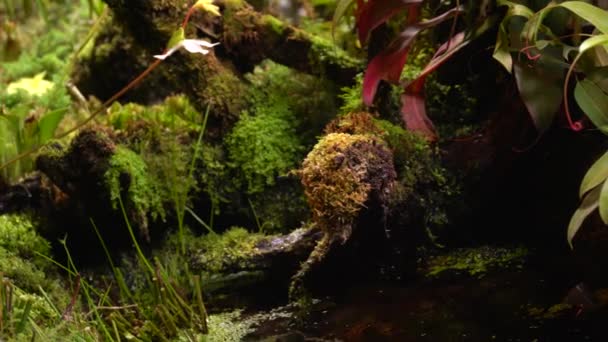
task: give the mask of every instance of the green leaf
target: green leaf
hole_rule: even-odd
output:
[[[527,19],[531,17],[534,13],[528,7],[505,0],[500,0],[496,3],[500,6],[507,6],[508,8],[507,12],[500,25],[496,41],[495,49],[493,54],[493,58],[503,65],[510,74],[513,68],[513,63],[510,51],[510,39],[507,28],[509,25],[511,18],[516,16],[523,17]]]
[[[608,151],[603,156],[598,159],[589,169],[585,175],[581,183],[579,194],[581,199],[587,192],[596,187],[606,180],[608,177]]]
[[[345,14],[348,9],[354,2],[354,0],[339,0],[336,5],[336,9],[333,16],[332,23],[332,37],[334,37],[335,32],[335,28],[338,24],[340,20]]]
[[[513,62],[511,54],[509,48],[509,39],[508,35],[502,26],[499,29],[498,33],[494,52],[492,57],[502,65],[503,65],[508,72],[511,73],[513,66]]]
[[[65,108],[55,110],[48,113],[41,118],[38,124],[38,143],[42,144],[53,138],[57,129],[65,114],[67,110]]]
[[[604,66],[597,68],[593,69],[586,73],[586,79],[591,81],[597,85],[604,93],[608,94],[608,67]]]
[[[604,45],[608,44],[608,34],[603,34],[599,35],[596,35],[587,39],[580,44],[579,49],[579,55],[582,54],[588,50],[595,47]]]
[[[603,33],[608,33],[608,12],[600,8],[584,2],[580,1],[567,1],[557,5],[567,9],[571,11],[588,22],[596,27],[600,31]]]
[[[563,71],[561,71],[555,66],[548,64],[542,64],[540,61],[550,57],[550,53],[545,53],[541,58],[536,66],[532,67],[522,63],[514,63],[514,70],[516,83],[522,99],[538,131],[543,132],[550,127],[557,112],[561,104],[562,98]]]
[[[599,210],[600,216],[602,220],[605,224],[608,224],[608,182],[604,182],[601,191],[599,199]]]
[[[576,234],[580,229],[585,219],[598,207],[599,203],[599,198],[601,189],[600,187],[596,187],[584,197],[584,199],[571,218],[568,228],[567,235],[567,240],[571,248],[573,248],[572,241]]]
[[[574,91],[574,96],[577,102],[580,107],[598,129],[600,129],[603,133],[608,134],[608,97],[596,83],[588,79],[585,79],[578,82]]]
[[[184,29],[181,27],[175,31],[174,32],[171,37],[167,44],[166,49],[168,50],[172,48],[177,45],[184,40],[185,40],[185,34]]]

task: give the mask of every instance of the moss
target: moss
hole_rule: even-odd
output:
[[[150,214],[154,219],[159,218],[164,218],[165,213],[162,204],[162,199],[158,190],[158,186],[150,177],[145,163],[141,157],[131,150],[124,147],[118,146],[110,160],[108,169],[104,175],[114,210],[118,208],[119,199],[122,198],[128,209],[129,207],[133,209],[135,216],[133,221],[139,223],[145,237],[148,235],[147,229],[148,227],[147,215]]]
[[[36,233],[34,224],[29,217],[22,215],[5,215],[0,217],[0,247],[17,254],[23,258],[33,258],[37,252],[44,255],[48,255],[50,251],[50,244]]]
[[[24,304],[27,300],[32,302],[32,316],[41,319],[49,319],[54,315],[46,301],[39,295],[41,287],[58,305],[65,305],[67,301],[67,295],[61,287],[58,281],[54,278],[55,274],[48,261],[40,255],[50,256],[50,243],[37,234],[35,221],[25,215],[2,215],[0,219],[0,283],[10,284],[14,289],[14,296],[19,303]]]
[[[200,249],[200,253],[197,262],[200,265],[208,272],[212,274],[217,273],[228,273],[227,265],[239,265],[239,269],[244,270],[248,269],[247,263],[257,252],[256,245],[265,237],[263,234],[249,233],[246,229],[238,227],[233,227],[221,234],[209,234],[201,238],[196,244]]]
[[[312,45],[309,54],[314,54],[315,57],[309,59],[321,62],[326,61],[330,61],[343,68],[359,69],[362,63],[362,61],[352,56],[348,53],[340,48],[336,47],[331,41],[317,36],[310,35],[307,33],[303,33],[309,36],[307,37],[312,43]]]
[[[363,111],[365,107],[363,102],[362,95],[361,95],[363,91],[362,87],[363,79],[363,73],[358,73],[355,79],[355,84],[350,87],[343,87],[339,96],[342,101],[342,104],[340,108],[340,113],[345,114],[353,112],[358,112]]]
[[[381,191],[390,184],[395,176],[392,160],[392,155],[385,144],[380,140],[370,135],[337,133],[332,133],[325,136],[311,151],[303,163],[300,173],[304,190],[315,219],[323,229],[329,232],[341,226],[350,226],[364,204],[368,199],[372,190]]]
[[[266,107],[257,107],[255,115],[244,113],[241,118],[225,141],[231,162],[238,167],[246,183],[245,188],[248,194],[263,192],[264,188],[275,184],[275,178],[280,175],[285,174],[296,164],[303,149],[296,133],[294,124],[285,117],[289,110],[284,102],[277,102]]]
[[[123,130],[132,129],[144,122],[153,125],[164,127],[173,131],[185,131],[198,129],[203,119],[202,115],[192,106],[188,98],[182,95],[175,95],[166,98],[162,104],[150,106],[144,106],[134,103],[121,104],[115,101],[107,111],[106,120],[114,129]]]
[[[486,246],[470,249],[458,249],[447,255],[432,257],[424,268],[426,276],[433,277],[440,276],[447,272],[454,272],[466,274],[480,278],[486,275],[490,271],[498,269],[511,268],[521,268],[528,253],[527,249],[520,247],[512,249]]]
[[[252,326],[254,322],[245,320],[242,317],[242,310],[236,310],[236,311],[214,314],[210,315],[208,319],[209,331],[209,335],[206,337],[208,342],[236,342],[243,341],[244,337],[246,336],[254,330]]]
[[[285,25],[282,21],[275,17],[270,15],[263,15],[262,18],[262,22],[267,25],[271,27],[274,32],[279,35],[282,35],[285,29]]]

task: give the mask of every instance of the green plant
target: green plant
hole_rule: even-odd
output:
[[[600,8],[581,1],[550,2],[538,12],[534,12],[528,7],[510,1],[502,0],[498,4],[507,8],[507,13],[500,26],[494,57],[509,71],[513,70],[522,97],[538,130],[542,132],[551,125],[562,101],[566,118],[572,131],[580,131],[590,126],[583,118],[575,120],[573,116],[574,109],[569,102],[569,92],[574,87],[574,98],[579,108],[598,130],[608,135],[608,85],[606,81],[608,74],[608,12]],[[604,155],[588,171],[582,182],[579,194],[582,200],[580,207],[574,212],[568,227],[568,242],[572,247],[572,242],[587,216],[599,208],[600,217],[608,225],[608,187],[604,185],[608,177],[607,168],[608,158]],[[593,29],[591,34],[582,33],[582,21],[587,22]],[[512,53],[524,54],[528,62],[522,62],[513,58]],[[568,31],[567,22],[574,22],[571,34],[559,34]],[[550,18],[550,14],[555,14],[560,19]]]

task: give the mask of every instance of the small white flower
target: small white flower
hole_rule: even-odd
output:
[[[170,56],[182,47],[191,53],[199,53],[205,55],[209,53],[209,49],[219,44],[220,43],[211,43],[204,40],[194,39],[183,39],[164,53],[165,54],[153,56],[158,59],[163,60]]]

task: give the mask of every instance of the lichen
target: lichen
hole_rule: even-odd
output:
[[[119,198],[126,204],[127,209],[131,208],[135,216],[131,218],[139,224],[142,233],[146,238],[148,235],[148,214],[154,219],[164,218],[165,214],[162,204],[162,199],[158,190],[158,186],[150,177],[146,164],[140,156],[126,147],[118,146],[116,149],[109,162],[109,167],[104,176],[112,205],[114,209],[119,209]]]

